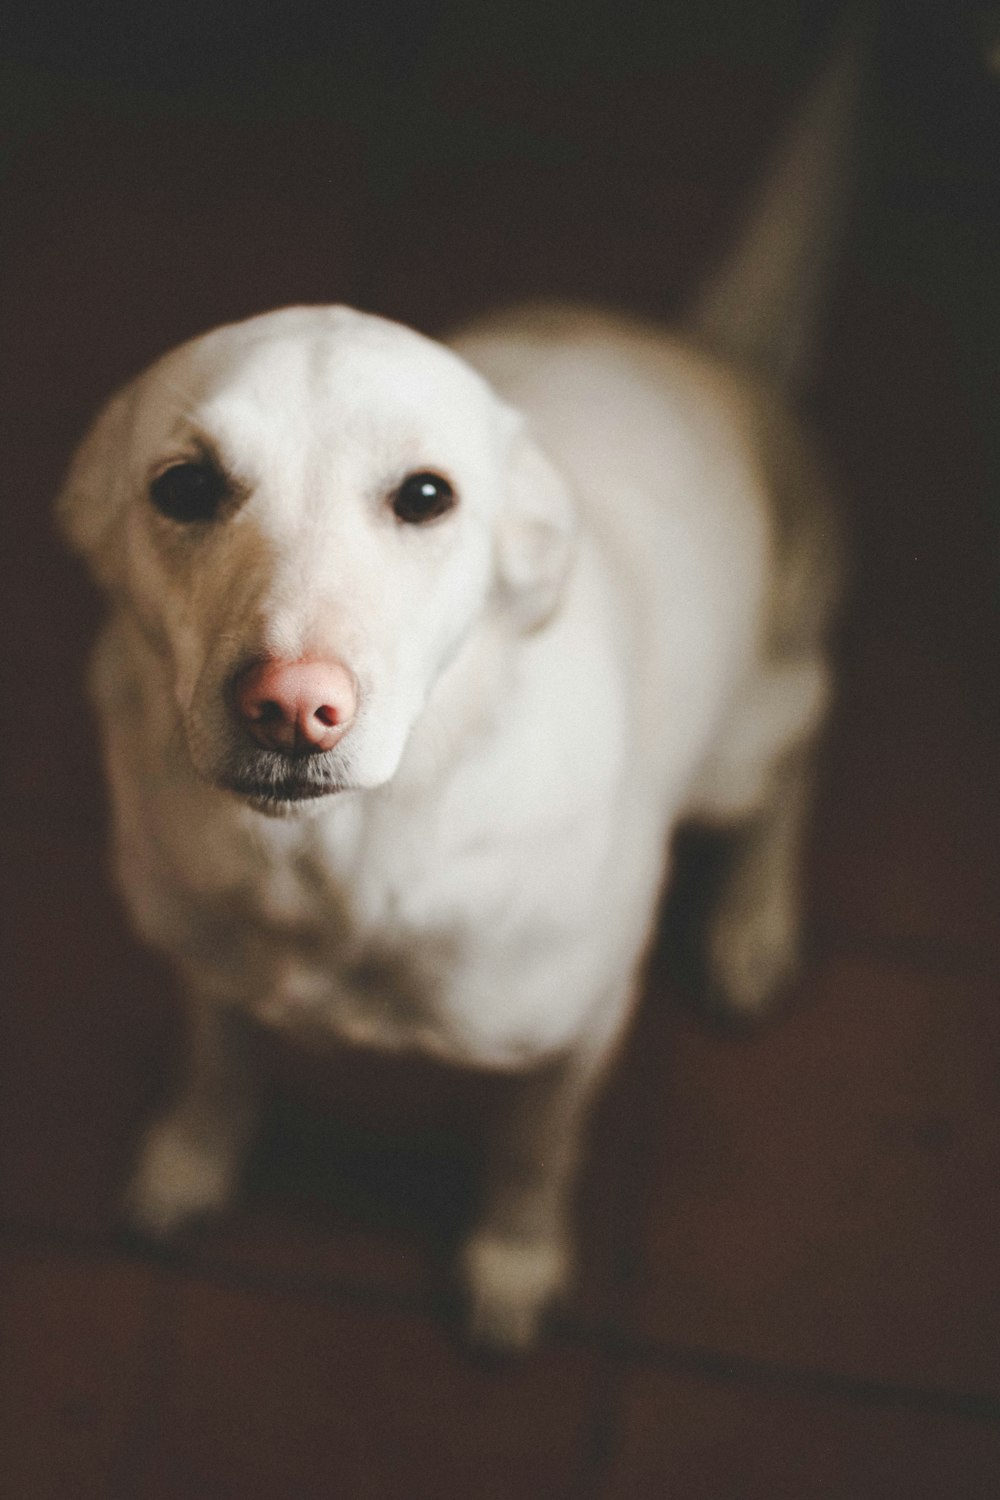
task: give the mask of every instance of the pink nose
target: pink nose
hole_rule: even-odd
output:
[[[235,696],[237,710],[254,738],[265,748],[297,755],[311,755],[332,749],[346,732],[356,712],[356,690],[353,674],[339,661],[303,660],[292,662],[271,658],[252,665],[237,680]]]

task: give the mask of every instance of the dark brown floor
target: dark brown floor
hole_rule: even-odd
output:
[[[356,4],[296,49],[275,29],[241,35],[230,67],[190,53],[212,29],[195,6],[143,40],[123,8],[106,36],[23,27],[4,72],[3,111],[13,130],[5,182],[4,623],[5,1002],[0,1110],[0,1494],[13,1500],[238,1500],[499,1497],[986,1500],[1000,1492],[1000,844],[995,592],[996,392],[997,96],[965,30],[933,21],[930,6],[884,46],[864,198],[845,256],[816,413],[843,484],[856,565],[841,647],[843,669],[810,861],[812,957],[788,1016],[756,1038],[728,1037],[698,1018],[666,942],[653,958],[645,1009],[597,1123],[580,1207],[586,1267],[577,1299],[540,1353],[508,1369],[476,1362],[455,1338],[446,1293],[446,1256],[472,1199],[474,1156],[458,1125],[477,1105],[457,1083],[429,1107],[421,1080],[368,1072],[331,1080],[273,1053],[274,1113],[243,1205],[226,1224],[159,1259],[117,1238],[114,1204],[135,1132],[165,1088],[177,1040],[169,976],[131,941],[104,878],[104,803],[79,682],[96,602],[50,536],[48,507],[73,441],[112,384],[169,344],[210,324],[290,301],[348,299],[428,327],[523,291],[575,292],[666,311],[698,274],[820,33],[789,34],[777,4],[746,26],[724,5],[718,27],[661,23],[650,5],[623,32],[601,3],[542,21],[525,2],[479,23],[462,4],[410,5],[398,26]]]

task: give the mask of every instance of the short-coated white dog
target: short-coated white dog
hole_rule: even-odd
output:
[[[525,1347],[571,1272],[570,1198],[588,1109],[630,1018],[677,824],[693,818],[740,827],[742,837],[709,937],[708,968],[716,994],[742,1016],[758,1015],[795,971],[799,923],[798,856],[813,750],[828,698],[827,628],[837,589],[833,533],[815,465],[784,404],[812,317],[846,109],[842,67],[814,89],[732,259],[700,299],[681,337],[603,313],[539,306],[479,323],[445,345],[347,307],[288,308],[216,330],[168,354],[111,400],[76,455],[59,505],[62,525],[111,603],[91,676],[111,784],[120,888],[139,933],[174,961],[190,1008],[190,1053],[180,1096],[146,1136],[128,1200],[133,1222],[157,1236],[225,1206],[236,1186],[256,1117],[248,1028],[263,1023],[312,1041],[430,1054],[449,1063],[516,1074],[516,1104],[498,1124],[481,1212],[459,1256],[472,1336],[496,1347]]]

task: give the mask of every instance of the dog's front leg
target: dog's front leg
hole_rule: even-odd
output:
[[[232,1199],[256,1121],[258,1094],[250,1047],[249,1024],[243,1015],[231,1006],[196,994],[190,998],[188,1045],[180,1090],[170,1108],[148,1129],[125,1201],[127,1222],[141,1234],[161,1240],[191,1223],[222,1211]]]
[[[604,1056],[588,1052],[562,1060],[516,1082],[509,1106],[502,1111],[492,1139],[484,1203],[479,1219],[463,1248],[460,1269],[467,1305],[469,1335],[474,1342],[497,1350],[525,1350],[535,1341],[543,1314],[569,1287],[573,1266],[571,1203],[588,1109],[603,1071]]]

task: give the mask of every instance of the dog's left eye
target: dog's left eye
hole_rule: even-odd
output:
[[[150,498],[157,509],[168,518],[181,522],[205,521],[214,518],[229,489],[225,475],[211,462],[203,460],[174,463],[153,479],[150,485]]]
[[[419,472],[408,476],[394,493],[392,500],[394,512],[399,519],[409,524],[420,524],[436,518],[454,507],[457,502],[457,497],[451,484],[443,476],[430,472]]]

